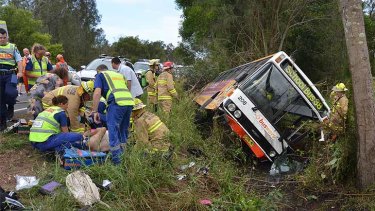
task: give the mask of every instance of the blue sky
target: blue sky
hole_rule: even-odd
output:
[[[99,27],[103,28],[107,39],[111,43],[117,41],[120,37],[129,36],[139,36],[140,39],[144,40],[155,41],[160,40],[167,44],[171,43],[176,46],[181,39],[178,34],[178,30],[181,23],[182,10],[178,10],[174,0],[97,0],[97,8],[102,18]]]

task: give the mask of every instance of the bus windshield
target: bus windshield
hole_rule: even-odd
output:
[[[285,130],[285,128],[295,128],[303,122],[302,120],[317,118],[314,112],[288,80],[281,74],[279,69],[273,63],[268,63],[259,71],[245,82],[239,87],[246,96],[253,102],[256,108],[252,110],[259,110],[278,131],[281,132]]]

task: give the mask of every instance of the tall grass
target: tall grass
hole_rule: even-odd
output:
[[[100,191],[102,200],[111,206],[111,210],[205,210],[209,209],[240,210],[249,210],[275,208],[271,201],[246,191],[248,180],[241,170],[236,167],[236,163],[225,155],[226,150],[221,141],[223,137],[223,131],[216,128],[211,137],[203,139],[194,124],[195,107],[191,96],[180,92],[180,101],[174,103],[172,111],[168,117],[159,112],[158,114],[171,131],[170,140],[175,149],[171,161],[167,161],[160,156],[152,156],[136,150],[130,144],[127,148],[121,166],[113,166],[108,160],[105,164],[82,169],[96,182],[100,183],[106,178],[114,184],[110,191]],[[70,210],[79,208],[79,204],[69,195],[67,189],[61,188],[54,197],[40,196],[36,187],[30,190],[21,192],[22,196],[33,209],[40,210]],[[50,162],[45,166],[40,168],[38,177],[42,178],[40,184],[44,184],[52,180],[65,184],[65,178],[69,172],[62,169],[57,162]],[[187,150],[192,147],[201,150],[205,156],[197,157],[189,154]],[[198,202],[202,199],[208,199],[213,202],[211,206],[202,205]],[[181,171],[181,166],[195,161],[195,166]],[[103,205],[97,204],[93,206],[95,210],[108,210]],[[209,169],[206,175],[197,170],[202,167]],[[177,179],[177,175],[187,175],[182,181]]]

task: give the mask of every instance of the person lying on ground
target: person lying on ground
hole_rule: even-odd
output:
[[[84,140],[86,143],[86,144],[90,150],[95,151],[108,152],[109,150],[109,141],[108,132],[106,128],[105,127],[101,127],[101,128],[92,129],[84,133]]]
[[[53,106],[48,108],[39,114],[34,121],[30,131],[29,139],[33,146],[35,148],[43,152],[49,151],[53,151],[62,152],[66,148],[71,148],[72,146],[81,149],[87,148],[83,141],[83,135],[79,133],[69,132],[68,125],[68,119],[66,113],[68,106],[68,98],[62,95],[58,95],[52,99]]]

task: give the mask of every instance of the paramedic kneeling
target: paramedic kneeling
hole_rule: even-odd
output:
[[[83,140],[83,136],[79,133],[69,132],[68,127],[68,119],[66,113],[65,113],[68,107],[68,97],[61,95],[57,96],[52,99],[53,106],[48,108],[39,114],[34,121],[30,131],[29,139],[34,147],[43,152],[46,151],[61,151],[65,148],[69,148],[73,146],[81,149],[84,148]]]

